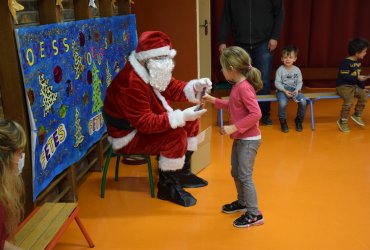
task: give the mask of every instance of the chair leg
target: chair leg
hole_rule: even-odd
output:
[[[101,188],[101,198],[104,198],[105,194],[106,178],[107,172],[109,165],[110,159],[113,152],[112,146],[110,146],[106,156],[105,166],[104,166],[102,179]]]
[[[119,171],[120,157],[120,155],[117,155],[116,160],[115,176],[115,181],[118,181]]]
[[[150,155],[149,155],[145,158],[147,158],[148,168],[149,180],[150,184],[151,196],[153,198],[155,198],[154,185],[152,170]]]

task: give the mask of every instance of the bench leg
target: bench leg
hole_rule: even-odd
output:
[[[73,220],[76,220],[77,223],[86,239],[88,243],[90,248],[94,247],[94,244],[89,236],[86,231],[78,217],[79,209],[78,205],[73,211],[53,238],[50,242],[45,249],[46,250],[53,250],[58,241],[66,230]]]
[[[81,221],[78,216],[80,209],[78,205],[73,211],[69,217],[49,244],[45,249],[48,250],[50,250],[54,248],[57,243],[57,242],[62,235],[71,223],[74,219],[75,220],[81,231],[87,241],[90,248],[94,248],[94,244],[92,240],[88,234]]]
[[[315,129],[314,114],[314,107],[313,109],[314,100],[309,100],[310,108],[311,124],[312,131],[316,130]]]
[[[218,119],[219,123],[220,128],[224,127],[223,126],[223,110],[222,109],[218,109],[218,115],[219,121]]]
[[[92,240],[88,234],[79,217],[77,216],[76,215],[75,220],[76,222],[79,227],[85,238],[88,243],[89,247],[92,248],[94,247],[94,244]]]

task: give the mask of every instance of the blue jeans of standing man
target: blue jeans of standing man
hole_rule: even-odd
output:
[[[256,94],[263,95],[267,95],[271,94],[271,80],[270,82],[272,66],[273,54],[269,51],[268,46],[269,40],[252,46],[245,44],[235,44],[241,47],[246,50],[252,59],[252,65],[261,71],[261,76],[263,83],[263,89]],[[259,102],[259,103],[263,117],[270,117],[270,102]]]
[[[276,96],[277,96],[278,104],[278,115],[279,119],[286,119],[286,107],[289,99],[284,92],[280,91],[277,91]],[[300,92],[299,91],[296,97],[297,100],[300,100],[300,102],[297,102],[298,106],[297,114],[296,118],[300,120],[302,122],[304,119],[307,104],[306,99],[302,93]]]

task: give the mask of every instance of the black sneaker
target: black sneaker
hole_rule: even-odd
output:
[[[223,205],[222,210],[225,213],[232,214],[230,213],[242,212],[246,212],[247,210],[246,206],[244,206],[240,205],[238,201],[231,202],[233,203]]]
[[[253,226],[256,226],[264,224],[264,220],[262,215],[260,212],[258,215],[254,215],[247,212],[246,213],[234,221],[233,225],[236,227],[241,228]]]

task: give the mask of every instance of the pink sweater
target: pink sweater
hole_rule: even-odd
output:
[[[224,100],[216,98],[215,103],[215,107],[219,109],[219,108],[228,109],[230,116],[230,124],[234,124],[238,130],[229,136],[232,138],[235,139],[243,139],[249,137],[259,136],[261,133],[259,127],[259,120],[262,116],[261,111],[256,98],[256,93],[254,89],[248,81],[245,80],[232,86],[231,92],[228,100]]]

